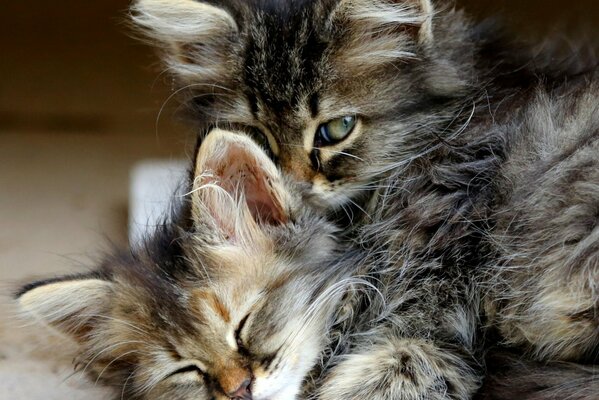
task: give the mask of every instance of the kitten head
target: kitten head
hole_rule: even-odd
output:
[[[327,324],[341,293],[344,271],[334,260],[341,250],[333,237],[336,229],[302,206],[292,185],[284,180],[273,163],[251,139],[241,135],[217,130],[211,133],[202,144],[196,159],[190,191],[178,217],[168,223],[142,248],[108,260],[94,272],[33,283],[20,289],[17,298],[23,312],[75,338],[83,349],[78,365],[128,399],[293,399],[298,391],[304,377],[313,365],[326,337]]]
[[[366,193],[373,181],[430,147],[442,134],[442,128],[453,115],[442,106],[462,95],[472,71],[463,20],[453,11],[444,12],[443,18],[437,18],[430,0],[327,0],[305,1],[252,0],[248,1],[138,0],[134,5],[133,14],[135,22],[163,48],[168,67],[179,79],[189,109],[207,132],[213,126],[227,126],[245,130],[259,139],[282,168],[309,186],[316,204],[328,207],[341,205]]]

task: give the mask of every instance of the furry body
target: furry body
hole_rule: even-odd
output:
[[[560,400],[564,399],[579,400],[591,400],[596,398],[599,390],[595,368],[589,365],[585,366],[563,362],[551,362],[547,363],[524,361],[520,356],[504,351],[494,351],[487,357],[488,371],[489,376],[480,392],[474,399],[479,400],[507,400],[511,399],[528,400]]]
[[[291,399],[297,396],[304,378],[312,367],[326,341],[329,323],[346,285],[356,282],[345,263],[351,263],[352,253],[333,240],[336,228],[297,202],[299,198],[260,149],[249,138],[216,132],[203,144],[189,183],[189,192],[170,219],[141,247],[108,259],[93,272],[32,283],[16,293],[22,311],[72,337],[81,344],[81,353],[76,361],[79,370],[115,390],[114,399],[216,399]]]
[[[594,63],[558,62],[549,55],[504,40],[491,26],[474,26],[461,12],[449,9],[438,10],[428,1],[305,1],[210,2],[213,9],[230,13],[234,26],[215,23],[228,40],[187,42],[185,46],[150,23],[149,17],[166,18],[154,1],[139,1],[136,20],[153,37],[166,44],[167,59],[188,95],[187,104],[205,132],[216,124],[267,138],[266,146],[283,170],[306,184],[313,206],[347,225],[347,237],[364,250],[361,272],[377,289],[347,300],[349,312],[331,334],[336,338],[306,389],[320,398],[380,399],[469,398],[479,385],[485,372],[480,349],[499,340],[539,360],[592,360],[597,347],[597,302],[599,178],[597,163],[599,128],[599,86]],[[315,135],[320,124],[350,113],[359,117],[359,125],[345,140],[324,146]],[[207,63],[205,52],[219,53],[221,70],[216,81],[212,75],[186,72]],[[197,19],[215,21],[207,11]]]
[[[597,166],[599,141],[598,80],[594,67],[543,63],[542,57],[508,45],[490,28],[472,25],[458,10],[435,10],[430,1],[332,0],[288,2],[248,1],[139,0],[134,7],[134,20],[163,47],[168,65],[179,78],[185,98],[205,135],[217,127],[243,132],[258,139],[282,170],[301,182],[308,208],[345,226],[343,237],[357,254],[344,270],[367,285],[348,287],[345,295],[327,315],[329,340],[320,342],[320,357],[305,383],[303,397],[323,399],[471,399],[485,377],[484,349],[501,341],[535,360],[593,361],[597,350],[597,274],[599,270],[599,170]],[[322,124],[346,115],[358,116],[358,124],[346,139],[326,146],[314,135]]]
[[[438,150],[418,158],[382,184],[385,189],[375,195],[366,209],[370,218],[358,233],[360,244],[367,247],[373,282],[383,294],[380,299],[373,293],[368,300],[357,300],[358,304],[368,304],[363,309],[357,308],[355,322],[341,343],[354,343],[332,358],[333,367],[316,386],[323,387],[323,398],[364,398],[366,388],[381,388],[376,399],[469,398],[486,370],[479,351],[496,340],[517,347],[530,356],[542,360],[595,361],[597,347],[596,287],[598,266],[596,213],[599,196],[599,173],[596,167],[598,124],[596,86],[584,77],[580,87],[567,90],[565,105],[557,90],[550,95],[542,88],[533,88],[528,105],[510,109],[509,120],[501,124],[496,113],[493,124],[475,126]],[[412,373],[389,375],[389,370],[408,371]],[[365,372],[368,359],[373,370],[369,377]],[[351,380],[342,374],[354,370]]]

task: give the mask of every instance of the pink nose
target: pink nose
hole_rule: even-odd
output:
[[[251,381],[250,379],[246,379],[239,387],[238,389],[237,389],[233,392],[228,393],[228,396],[233,400],[252,400],[252,398],[250,388]]]

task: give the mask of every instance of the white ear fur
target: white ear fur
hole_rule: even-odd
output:
[[[172,42],[187,43],[227,31],[237,31],[237,25],[232,16],[224,10],[198,1],[190,0],[138,0],[132,5],[133,19],[138,25],[149,30],[153,37],[163,42]]]
[[[362,28],[377,32],[381,32],[388,28],[403,26],[411,26],[418,27],[419,43],[423,45],[431,44],[434,39],[432,21],[434,12],[434,8],[430,0],[392,0],[388,1],[374,0],[347,0],[346,3],[341,3],[342,9],[346,7],[345,13],[347,13],[351,20],[363,24]]]
[[[421,44],[426,45],[432,44],[434,39],[433,30],[433,26],[434,8],[432,4],[431,0],[417,0],[423,15],[423,21],[420,28],[419,35],[419,40]]]
[[[45,324],[53,326],[63,332],[76,337],[87,327],[87,322],[95,316],[105,313],[109,303],[110,295],[112,291],[112,283],[97,279],[79,279],[47,283],[33,288],[20,295],[17,300],[20,308],[23,313]]]
[[[227,48],[227,43],[222,39],[239,30],[233,16],[223,9],[194,0],[137,0],[131,7],[133,22],[144,31],[146,35],[163,46],[167,54],[166,63],[184,78],[202,78],[217,79],[223,74]]]
[[[370,75],[377,66],[400,61],[406,62],[419,58],[417,44],[424,48],[430,47],[434,42],[432,18],[434,12],[431,0],[342,0],[331,15],[331,24],[342,24],[348,28],[344,32],[343,46],[339,48],[334,57],[340,69],[351,68],[356,75]]]
[[[254,141],[245,135],[214,128],[202,143],[196,161],[192,194],[192,212],[194,221],[202,223],[210,222],[220,234],[230,241],[246,242],[261,236],[261,224],[276,225],[286,223],[288,216],[287,207],[289,203],[288,194],[284,187],[280,173],[272,161]]]

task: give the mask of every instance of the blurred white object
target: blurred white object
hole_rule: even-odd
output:
[[[150,231],[167,216],[174,197],[183,195],[183,183],[187,173],[186,169],[187,163],[180,161],[149,160],[138,163],[132,170],[131,175],[129,206],[129,240],[131,245],[139,244],[146,232]]]

